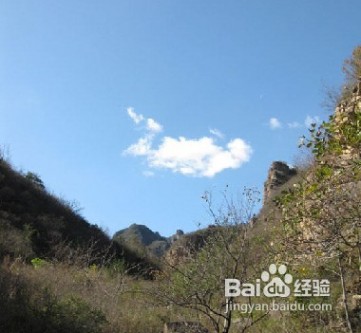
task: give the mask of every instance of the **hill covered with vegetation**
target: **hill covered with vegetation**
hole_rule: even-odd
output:
[[[89,262],[97,263],[101,260],[123,260],[125,265],[133,266],[140,265],[144,268],[148,265],[134,253],[125,247],[113,242],[98,226],[91,224],[85,220],[72,204],[49,193],[38,175],[30,172],[23,174],[15,170],[4,158],[0,158],[0,257],[21,258],[28,260],[36,258],[64,260],[71,261],[74,254],[78,253],[89,257]]]
[[[113,241],[96,226],[88,223],[71,205],[49,194],[39,176],[33,173],[23,174],[14,170],[4,158],[0,159],[0,302],[0,331],[9,333],[30,332],[120,333],[160,333],[164,324],[169,332],[187,332],[196,331],[220,333],[251,332],[357,333],[361,331],[361,151],[361,47],[357,47],[351,58],[345,62],[346,82],[339,95],[333,95],[335,111],[323,124],[312,124],[309,135],[304,137],[303,144],[312,156],[307,166],[291,168],[285,163],[277,162],[272,165],[265,185],[264,204],[260,212],[254,215],[254,209],[260,200],[258,191],[244,188],[239,202],[224,193],[222,207],[214,207],[210,192],[204,194],[203,199],[212,218],[212,226],[172,240],[172,245],[156,270],[147,260],[148,251],[140,256],[127,248],[129,242],[137,253],[137,245],[150,246],[158,242],[170,242],[144,226],[135,225],[116,234]],[[227,280],[232,282],[231,288],[227,288]],[[270,308],[270,304],[277,304],[279,308]]]
[[[150,256],[161,257],[166,251],[169,247],[171,240],[165,237],[161,236],[158,232],[154,232],[144,225],[132,224],[128,228],[120,230],[114,234],[113,239],[116,243],[123,244],[139,254],[143,256]]]

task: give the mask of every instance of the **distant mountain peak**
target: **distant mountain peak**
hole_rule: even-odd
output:
[[[132,223],[129,227],[121,230],[115,233],[112,240],[122,243],[139,252],[147,252],[158,257],[162,257],[169,248],[172,243],[181,238],[184,234],[183,230],[178,229],[174,235],[168,238],[160,235],[160,233],[153,231],[145,225],[134,223]]]

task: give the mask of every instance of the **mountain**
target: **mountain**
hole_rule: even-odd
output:
[[[184,234],[183,230],[177,230],[175,234],[168,238],[160,235],[159,232],[154,232],[146,226],[134,223],[128,227],[117,232],[113,235],[113,240],[130,248],[142,256],[148,256],[160,258],[164,256],[167,261],[173,265],[181,262],[187,256],[198,251],[204,245],[206,241],[214,232],[217,229],[212,225],[207,228],[198,230],[190,233]],[[276,161],[271,164],[264,186],[263,200],[264,204],[260,215],[248,222],[253,223],[257,220],[259,221],[264,219],[269,207],[273,206],[272,199],[284,188],[288,186],[288,182],[296,178],[297,172],[295,168],[289,166],[286,162],[280,161]]]
[[[56,197],[48,192],[40,178],[34,173],[23,174],[17,171],[4,159],[0,157],[0,258],[7,256],[14,258],[20,257],[29,260],[39,257],[60,260],[68,260],[76,253],[87,255],[95,262],[112,258],[123,261],[128,266],[137,266],[143,269],[151,265],[124,246],[112,241],[97,225],[91,224],[69,203]]]
[[[158,258],[163,256],[169,248],[171,244],[183,236],[184,232],[181,230],[177,230],[175,234],[168,238],[160,235],[159,232],[155,232],[151,230],[146,226],[137,224],[133,224],[126,228],[114,233],[113,240],[119,243],[127,246],[142,255],[148,255],[158,257]]]
[[[116,232],[113,238],[115,239],[120,238],[124,241],[126,242],[130,242],[134,240],[139,241],[142,245],[147,246],[156,241],[166,241],[166,238],[161,236],[158,232],[154,232],[144,225],[135,224],[131,224],[128,228]]]

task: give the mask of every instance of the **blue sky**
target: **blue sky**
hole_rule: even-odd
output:
[[[212,0],[92,1],[1,0],[0,7],[0,144],[8,148],[13,165],[22,170],[38,172],[50,191],[66,199],[78,201],[83,209],[82,214],[91,222],[99,225],[111,234],[133,223],[145,224],[164,235],[171,235],[177,229],[194,230],[199,222],[205,224],[209,219],[201,197],[204,191],[213,191],[215,198],[229,184],[232,194],[241,191],[244,186],[262,189],[271,161],[282,160],[292,163],[298,153],[297,144],[299,136],[307,133],[305,121],[327,118],[327,112],[320,106],[325,97],[324,86],[339,87],[343,78],[341,70],[343,61],[361,41],[360,23],[361,1],[307,1],[277,0],[272,1]]]

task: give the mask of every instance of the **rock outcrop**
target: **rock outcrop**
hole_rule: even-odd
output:
[[[264,185],[264,193],[263,202],[264,204],[270,200],[273,196],[276,190],[281,186],[287,182],[294,176],[297,174],[296,169],[291,167],[284,162],[280,161],[276,161],[272,163],[272,164],[269,170],[267,179]]]
[[[344,126],[345,124],[356,123],[361,109],[361,77],[358,82],[355,86],[350,96],[348,96],[341,101],[336,108],[335,111],[334,123],[340,127]],[[339,159],[344,164],[356,157],[360,158],[360,151],[356,148],[345,144],[341,155]],[[341,143],[345,143],[345,139],[340,132],[337,137]]]

